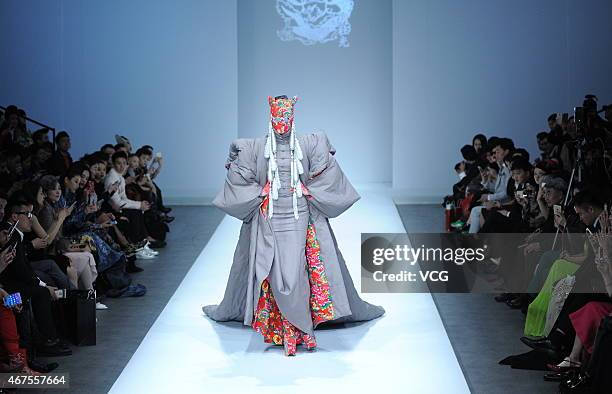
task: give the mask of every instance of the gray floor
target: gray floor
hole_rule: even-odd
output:
[[[98,312],[97,345],[92,347],[75,347],[73,356],[52,359],[60,363],[59,372],[71,372],[71,393],[106,393],[110,388],[160,313],[211,236],[223,216],[219,210],[211,207],[175,207],[173,212],[177,219],[172,223],[167,246],[156,260],[138,262],[146,271],[134,276],[135,282],[148,286],[148,294],[142,298],[114,299],[105,300],[110,310]],[[498,365],[498,361],[508,355],[521,353],[528,350],[519,340],[522,331],[523,315],[495,302],[491,295],[461,294],[436,294],[434,299],[460,364],[473,393],[556,393],[556,385],[542,381],[542,372],[519,370],[514,370],[509,367]],[[408,232],[440,232],[443,227],[443,211],[439,205],[399,205],[398,210]],[[164,360],[161,356],[159,362],[180,362],[180,360]]]
[[[495,302],[492,295],[480,294],[434,294],[434,299],[454,350],[472,392],[480,394],[503,393],[557,393],[558,384],[542,381],[543,372],[512,369],[508,366],[498,365],[499,361],[507,356],[526,352],[530,350],[518,340],[522,335],[524,320],[524,315],[518,311],[510,309],[504,305]],[[444,212],[440,205],[398,205],[397,207],[407,232],[419,233],[442,232],[444,225]]]
[[[73,347],[73,356],[47,359],[61,364],[56,372],[70,372],[70,393],[107,393],[154,322],[169,300],[222,219],[224,214],[214,207],[174,207],[172,214],[177,218],[170,225],[171,230],[167,237],[168,244],[166,248],[160,250],[160,254],[156,259],[140,261],[137,264],[146,270],[133,276],[134,283],[143,283],[149,290],[145,296],[137,298],[104,299],[109,309],[97,312],[97,345],[89,347]],[[180,360],[165,360],[161,356],[158,362],[180,362]]]

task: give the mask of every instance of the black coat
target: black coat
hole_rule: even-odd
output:
[[[2,283],[4,288],[10,293],[16,292],[25,287],[34,286],[39,286],[39,279],[30,265],[28,256],[33,250],[29,241],[21,241],[20,235],[16,230],[11,239],[10,245],[17,239],[16,255],[13,260],[0,275],[0,283]]]

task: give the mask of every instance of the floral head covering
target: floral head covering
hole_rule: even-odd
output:
[[[270,107],[271,123],[274,130],[277,134],[284,134],[288,132],[292,129],[294,117],[294,106],[298,99],[297,96],[290,98],[284,95],[275,97],[268,96],[268,99]]]

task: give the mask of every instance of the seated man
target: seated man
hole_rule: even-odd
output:
[[[20,292],[23,301],[31,300],[34,316],[39,330],[44,339],[38,349],[39,356],[60,356],[73,354],[69,347],[58,338],[55,324],[52,313],[51,303],[56,297],[55,292],[56,288],[47,284],[38,277],[32,268],[28,259],[26,242],[24,242],[24,232],[31,231],[31,206],[30,202],[23,200],[11,200],[6,207],[6,222],[1,224],[0,230],[12,228],[14,223],[18,223],[10,239],[0,239],[0,243],[15,245],[15,258],[0,275],[0,280],[8,293]]]
[[[165,243],[159,242],[149,235],[145,224],[143,212],[148,210],[152,207],[148,201],[137,201],[129,199],[126,193],[126,184],[124,176],[128,169],[126,153],[119,151],[112,155],[113,168],[107,174],[104,180],[105,191],[110,194],[111,190],[117,190],[110,195],[110,204],[113,209],[128,219],[119,221],[121,231],[125,234],[129,241],[136,244],[146,239],[150,241],[150,244],[153,248],[165,246]]]

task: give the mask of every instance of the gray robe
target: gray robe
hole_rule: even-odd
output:
[[[220,304],[203,306],[204,313],[216,321],[241,321],[246,325],[251,325],[259,296],[262,282],[269,276],[272,291],[281,312],[292,324],[309,335],[313,335],[314,328],[307,309],[309,290],[305,268],[302,261],[283,261],[282,265],[302,265],[298,275],[292,274],[297,269],[280,266],[277,256],[292,254],[281,248],[295,248],[297,246],[278,241],[270,219],[260,213],[259,207],[262,201],[261,192],[267,181],[267,160],[264,156],[265,137],[253,139],[236,139],[231,143],[228,162],[229,166],[224,187],[212,203],[228,214],[243,221],[224,297]],[[306,213],[315,227],[322,260],[329,284],[335,319],[328,323],[338,323],[371,320],[384,314],[384,309],[361,300],[354,286],[328,220],[341,214],[360,198],[340,168],[334,157],[335,150],[322,132],[304,135],[297,134],[303,154],[302,164],[305,172],[299,177],[312,197],[307,200],[308,204]],[[283,283],[298,279],[301,283]],[[306,242],[305,237],[298,246],[303,246]]]

